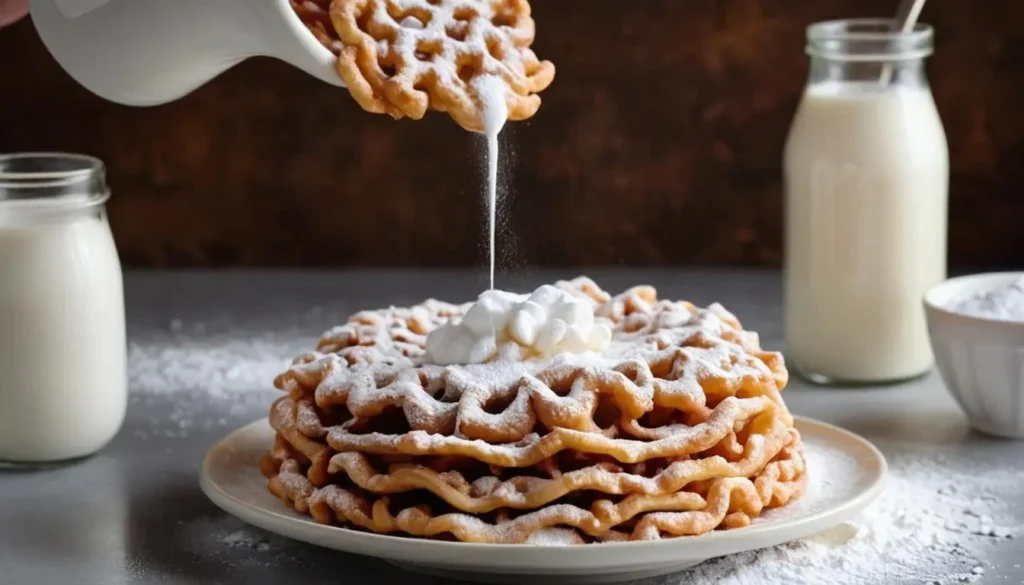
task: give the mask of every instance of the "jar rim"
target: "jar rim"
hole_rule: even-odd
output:
[[[9,218],[13,215],[58,215],[102,205],[109,199],[110,192],[105,179],[105,166],[101,160],[90,155],[56,152],[25,152],[21,153],[0,154],[0,210],[5,218]]]
[[[837,19],[817,22],[810,25],[807,30],[807,38],[817,38],[861,40],[884,40],[896,38],[905,38],[924,39],[933,36],[934,30],[930,25],[920,22],[916,23],[911,31],[905,32],[894,27],[897,23],[894,19],[878,18],[853,18],[851,19]]]
[[[918,21],[909,32],[901,30],[897,21],[891,18],[853,18],[816,22],[807,27],[807,43],[806,52],[811,56],[840,61],[895,61],[921,59],[931,55],[934,30],[932,26]]]

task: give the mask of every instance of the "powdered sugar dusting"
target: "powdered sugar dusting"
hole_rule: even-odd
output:
[[[659,585],[680,585],[684,583],[714,583],[722,585],[819,584],[841,585],[925,583],[942,585],[978,581],[986,570],[979,558],[985,547],[1002,539],[1017,537],[1023,515],[1008,505],[1006,496],[1015,492],[1020,470],[971,469],[964,461],[953,461],[942,452],[917,445],[891,445],[885,450],[898,452],[889,456],[890,472],[884,494],[855,520],[840,525],[810,539],[760,551],[753,551],[710,561],[690,571],[658,580]],[[841,484],[848,476],[850,461],[820,450],[820,446],[808,444],[809,492],[807,498],[777,512],[790,514],[832,490],[828,484]]]
[[[128,348],[128,368],[131,403],[163,409],[165,416],[153,416],[133,431],[134,438],[143,441],[162,438],[175,439],[185,438],[196,432],[207,432],[215,428],[226,428],[237,419],[265,415],[266,404],[276,395],[272,384],[273,378],[290,364],[292,359],[315,342],[316,337],[309,332],[319,330],[316,326],[283,329],[277,332],[259,331],[171,319],[164,331],[133,335]],[[212,410],[211,403],[219,406]]]
[[[535,531],[527,540],[526,544],[542,546],[565,546],[578,544],[581,540],[577,533],[571,530],[552,528]]]
[[[971,316],[1008,321],[1017,321],[1024,322],[1024,276],[1014,281],[994,289],[981,291],[954,303],[951,308],[955,312]]]
[[[137,395],[162,395],[201,390],[214,399],[225,399],[241,393],[271,391],[273,377],[288,367],[293,357],[305,351],[312,343],[310,335],[299,335],[294,332],[280,334],[266,333],[254,335],[249,332],[242,334],[231,332],[221,336],[191,336],[178,333],[172,336],[141,342],[131,342],[128,351],[130,390]]]
[[[259,551],[266,551],[271,549],[270,543],[263,540],[244,530],[240,530],[231,533],[221,538],[220,542],[231,547],[247,547]]]
[[[848,453],[840,449],[811,439],[806,437],[804,445],[807,470],[807,481],[804,496],[782,508],[767,511],[753,522],[758,523],[772,520],[781,516],[791,517],[828,509],[847,498],[857,482],[863,480],[863,471],[858,461]]]
[[[436,415],[454,410],[453,402],[475,405],[458,409],[458,420],[497,429],[503,443],[522,439],[530,425],[531,401],[539,400],[554,407],[548,413],[558,415],[563,406],[579,410],[581,397],[573,393],[560,398],[537,377],[566,376],[604,385],[614,383],[608,377],[627,376],[639,391],[651,391],[654,377],[650,367],[666,368],[673,392],[699,391],[701,381],[712,378],[724,384],[743,379],[760,381],[766,392],[773,392],[785,379],[781,355],[761,350],[756,336],[744,331],[734,317],[717,304],[703,310],[685,302],[659,301],[653,287],[634,287],[613,298],[589,279],[582,277],[550,287],[587,302],[574,302],[574,306],[611,325],[610,345],[602,352],[559,353],[551,357],[525,356],[525,361],[505,359],[502,351],[485,363],[443,367],[431,363],[431,352],[424,352],[424,343],[446,327],[446,321],[462,318],[483,305],[464,304],[459,306],[429,301],[418,306],[361,312],[347,323],[329,330],[319,341],[316,352],[308,353],[279,378],[276,384],[291,393],[299,388],[317,393],[318,400],[343,400],[355,415],[360,397],[401,406],[414,429],[438,431],[449,428],[452,417]],[[511,400],[501,417],[483,412],[483,404]],[[372,434],[356,439],[362,445]],[[439,398],[435,394],[443,386],[445,394]],[[464,425],[456,421],[455,427],[464,432]],[[412,314],[420,314],[414,323],[409,320]],[[342,434],[331,432],[336,442]],[[564,366],[557,373],[552,366]],[[417,392],[412,386],[426,386]],[[416,375],[406,375],[416,368]]]

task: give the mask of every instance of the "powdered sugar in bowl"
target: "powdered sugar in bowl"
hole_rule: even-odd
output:
[[[947,387],[966,414],[972,426],[985,433],[1011,438],[1024,439],[1024,272],[1006,272],[973,275],[950,279],[932,288],[926,295],[924,301],[930,337],[938,368]]]

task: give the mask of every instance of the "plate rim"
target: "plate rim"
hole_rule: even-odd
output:
[[[438,558],[438,566],[451,567],[490,564],[490,560],[458,561],[445,555],[457,550],[483,558],[512,553],[528,553],[533,558],[551,556],[546,562],[557,560],[567,568],[573,557],[620,555],[643,552],[645,557],[663,555],[671,549],[677,559],[684,560],[680,555],[711,558],[779,544],[807,537],[850,519],[876,500],[883,492],[889,472],[888,463],[883,453],[871,442],[858,434],[833,424],[808,417],[794,416],[794,425],[803,433],[805,429],[840,437],[843,445],[853,445],[869,454],[873,465],[859,465],[863,468],[873,467],[873,481],[852,496],[829,507],[807,515],[774,523],[770,522],[728,531],[715,531],[701,535],[646,541],[594,543],[583,546],[554,546],[538,544],[505,544],[450,542],[379,534],[317,523],[310,518],[296,518],[283,512],[266,508],[246,501],[230,493],[212,479],[210,469],[217,454],[257,426],[269,424],[267,417],[255,420],[228,433],[211,446],[204,456],[199,473],[199,486],[208,499],[223,511],[261,529],[312,545],[411,564],[428,564],[409,560],[410,555]],[[325,538],[333,534],[337,546],[327,546],[293,534],[311,531],[320,532]],[[758,546],[749,546],[750,541],[764,540],[777,532],[799,533],[795,536]],[[382,554],[351,551],[353,541],[358,541],[360,549],[376,548]],[[295,530],[285,534],[279,526],[269,526],[273,523],[295,524]],[[827,519],[828,526],[810,529]],[[637,558],[635,564],[651,564]],[[849,453],[855,449],[848,448],[843,451]]]

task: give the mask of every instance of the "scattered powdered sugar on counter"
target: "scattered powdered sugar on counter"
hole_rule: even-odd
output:
[[[253,534],[246,530],[239,530],[221,537],[219,542],[230,547],[244,547],[259,551],[267,551],[272,548],[271,544],[267,541]]]
[[[995,289],[979,292],[971,296],[960,300],[949,308],[955,312],[975,317],[1024,322],[1024,277]]]
[[[263,332],[222,327],[223,331],[208,332],[212,328],[200,323],[187,325],[172,319],[166,331],[133,336],[128,348],[128,372],[131,403],[158,408],[155,414],[131,431],[137,440],[186,438],[194,431],[207,432],[215,428],[224,428],[241,420],[266,416],[266,408],[278,393],[273,384],[274,378],[287,369],[295,357],[314,348],[318,337],[307,330],[290,329],[277,332]]]
[[[223,399],[245,392],[266,392],[273,389],[272,383],[275,376],[286,370],[295,357],[315,347],[316,338],[295,333],[227,333],[222,335],[189,337],[176,331],[174,335],[145,341],[133,341],[128,348],[128,371],[131,391],[137,395],[162,395],[192,391],[203,391],[212,399]]]
[[[187,551],[204,561],[215,560],[229,565],[234,569],[243,569],[276,566],[295,563],[306,554],[314,554],[321,549],[252,527],[229,515],[209,516],[202,515],[180,520],[169,527],[167,536],[180,550]]]
[[[1021,472],[1014,470],[965,469],[965,462],[952,463],[939,453],[923,454],[909,450],[889,456],[890,472],[883,495],[856,518],[807,540],[758,551],[753,551],[706,562],[690,571],[658,580],[659,585],[704,584],[737,585],[800,584],[858,585],[947,584],[976,582],[986,572],[978,558],[978,550],[999,540],[1016,537],[1022,519],[1007,503],[1004,495],[1014,493]],[[829,482],[842,482],[850,463],[808,449],[809,491],[827,489]]]

